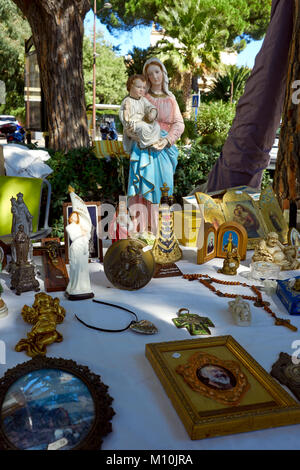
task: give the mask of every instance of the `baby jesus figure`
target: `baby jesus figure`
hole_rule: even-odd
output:
[[[157,143],[160,138],[160,127],[156,119],[158,112],[156,107],[145,98],[146,86],[146,78],[142,75],[136,74],[128,78],[127,85],[127,90],[129,91],[129,95],[122,101],[120,109],[119,116],[124,128],[123,137],[123,146],[125,151],[129,153],[131,152],[132,145],[134,139],[138,143],[140,148],[147,148]]]

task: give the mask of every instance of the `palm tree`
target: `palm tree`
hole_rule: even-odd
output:
[[[242,95],[243,94],[246,82],[251,73],[251,69],[245,66],[238,67],[237,65],[225,65],[222,72],[218,73],[215,78],[213,83],[210,87],[210,91],[206,95],[206,100],[221,100],[227,102],[229,101],[230,103],[237,102]]]
[[[188,103],[190,96],[193,75],[201,76],[203,79],[207,73],[217,69],[220,63],[220,52],[226,49],[230,34],[227,27],[228,22],[224,17],[224,9],[217,8],[218,1],[206,0],[186,0],[182,3],[181,0],[174,0],[174,6],[170,8],[166,5],[158,14],[158,22],[167,33],[163,39],[157,43],[160,58],[164,60],[167,58],[171,60],[180,73],[187,74],[183,87],[185,103]]]

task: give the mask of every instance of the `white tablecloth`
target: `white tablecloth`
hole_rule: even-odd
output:
[[[161,342],[199,338],[190,335],[186,328],[177,329],[172,322],[179,308],[186,307],[193,313],[209,317],[215,325],[211,330],[212,336],[231,335],[269,373],[280,352],[293,353],[292,342],[300,339],[300,316],[290,316],[276,295],[267,298],[263,293],[263,298],[271,301],[271,308],[279,317],[288,318],[298,329],[298,333],[281,326],[275,326],[273,318],[261,308],[254,307],[251,301],[252,327],[240,327],[234,324],[228,309],[228,299],[218,297],[196,281],[190,282],[180,277],[152,279],[144,288],[136,291],[118,290],[111,285],[104,274],[103,265],[99,263],[90,263],[92,286],[96,299],[121,305],[135,311],[139,319],[151,320],[160,332],[151,336],[138,334],[129,330],[119,333],[100,332],[86,328],[75,319],[75,313],[88,323],[94,321],[95,314],[99,315],[99,326],[112,329],[125,327],[132,319],[130,313],[93,303],[91,299],[77,302],[66,300],[62,291],[50,294],[59,297],[67,312],[64,322],[56,327],[64,336],[63,342],[50,345],[47,350],[47,357],[60,357],[74,360],[79,364],[88,366],[91,371],[101,376],[101,380],[109,387],[109,393],[114,399],[112,405],[116,414],[112,420],[113,431],[104,438],[102,450],[158,450],[271,449],[300,449],[300,424],[193,441],[189,437],[169,398],[145,355],[145,343]],[[0,376],[7,370],[30,359],[24,352],[15,352],[14,347],[32,328],[22,320],[20,313],[23,304],[32,305],[35,292],[22,293],[20,297],[10,290],[10,276],[5,271],[0,274],[0,279],[4,288],[3,297],[9,309],[9,316],[0,319],[0,338],[6,344],[6,364],[0,364]],[[237,277],[225,276],[217,273],[217,268],[222,267],[223,259],[214,259],[203,265],[196,265],[196,249],[183,247],[183,259],[177,263],[183,273],[205,273],[220,279],[246,281],[240,274],[249,270],[250,251],[246,260],[241,263]],[[249,290],[235,287],[232,291],[253,295]],[[231,291],[226,286],[217,286],[222,291]],[[41,259],[36,257],[36,263],[41,266]],[[39,280],[43,291],[42,273]],[[291,273],[284,273],[287,279]],[[292,275],[300,275],[298,270]]]

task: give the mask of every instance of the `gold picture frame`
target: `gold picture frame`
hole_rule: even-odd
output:
[[[261,238],[265,238],[268,232],[267,228],[262,215],[258,202],[253,199],[250,195],[245,192],[237,190],[230,190],[224,195],[222,205],[226,221],[232,221],[237,222],[242,225],[246,229],[248,237],[247,249],[253,249],[260,240]]]
[[[247,352],[231,335],[209,338],[146,344],[145,354],[162,384],[174,407],[192,440],[201,439],[216,436],[226,435],[300,423],[300,406],[289,393],[282,388]],[[246,380],[241,390],[240,396],[233,402],[220,402],[221,395],[212,389],[211,397],[203,392],[193,390],[178,370],[186,368],[186,377],[192,375],[189,362],[193,362],[196,353],[216,358],[214,366],[221,366],[235,377],[240,374],[239,386],[241,386],[241,380]]]
[[[211,223],[217,230],[221,224],[225,222],[225,218],[223,213],[221,204],[220,203],[204,193],[196,192],[195,194],[199,207],[205,207],[204,212],[204,217],[206,223]]]
[[[261,191],[259,202],[259,206],[268,231],[269,232],[276,232],[279,237],[279,241],[284,244],[288,242],[288,235],[289,229],[288,224],[284,217],[278,201],[270,184]]]

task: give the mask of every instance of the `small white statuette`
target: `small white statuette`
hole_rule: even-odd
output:
[[[240,296],[239,297],[238,295],[234,301],[230,301],[228,302],[229,310],[232,315],[234,321],[237,325],[242,326],[250,326],[251,322],[251,314],[250,307],[249,303],[244,301]]]

